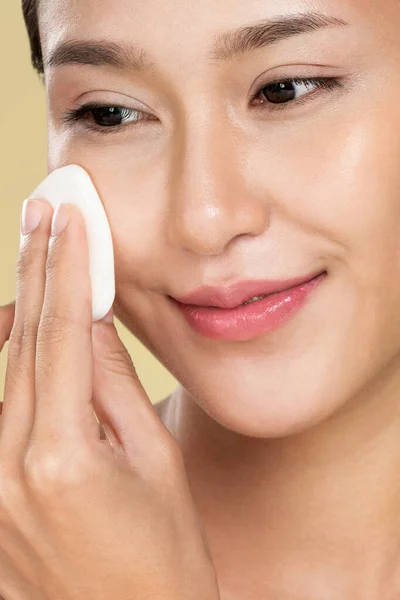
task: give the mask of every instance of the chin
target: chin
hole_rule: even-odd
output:
[[[249,384],[238,376],[225,383],[220,383],[217,398],[214,389],[208,395],[203,383],[202,390],[197,393],[194,389],[194,397],[201,408],[214,420],[227,429],[240,435],[255,438],[276,438],[289,436],[303,432],[316,426],[337,412],[346,402],[346,398],[339,393],[328,373],[326,379],[321,371],[320,376],[298,386],[296,378],[292,373],[290,380],[280,385],[273,385],[272,381],[260,381],[259,385]],[[327,387],[328,378],[332,385]]]

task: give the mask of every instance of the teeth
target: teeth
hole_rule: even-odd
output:
[[[264,295],[260,296],[256,296],[247,301],[243,304],[243,306],[257,301],[260,300],[264,299],[266,296],[267,295]]]

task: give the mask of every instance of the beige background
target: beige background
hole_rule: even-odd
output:
[[[1,134],[0,153],[0,304],[5,304],[15,299],[16,281],[15,275],[19,244],[20,213],[23,201],[47,175],[46,156],[47,150],[46,113],[44,88],[30,63],[30,53],[28,40],[23,20],[20,0],[2,0],[0,19],[0,51],[2,70],[0,81],[0,130]],[[141,381],[152,402],[156,403],[169,394],[176,387],[177,382],[153,356],[118,320],[117,328],[123,342],[129,350]],[[7,359],[8,343],[0,354],[0,402],[3,398]]]

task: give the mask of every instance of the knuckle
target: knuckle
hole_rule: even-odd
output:
[[[106,370],[119,376],[126,376],[132,378],[133,374],[136,372],[131,357],[125,347],[118,348],[105,348],[100,360]]]
[[[62,308],[57,308],[57,312],[49,313],[46,312],[42,313],[39,326],[41,332],[47,340],[62,344],[67,342],[73,334],[81,334],[83,328],[87,328],[89,327],[85,320],[77,315],[76,311],[66,306]]]
[[[38,329],[38,341],[37,348],[39,352],[43,345],[53,345],[61,350],[68,347],[74,332],[79,333],[77,324],[72,313],[65,309],[62,313],[58,312],[57,314],[42,314]]]
[[[74,313],[66,308],[61,312],[46,314],[47,313],[42,314],[40,322],[40,326],[45,333],[58,335],[63,334],[76,324],[75,320]]]
[[[18,387],[25,385],[27,386],[31,384],[32,379],[28,372],[21,368],[17,361],[13,360],[10,356],[7,367],[7,379],[8,389],[12,391]]]
[[[82,450],[73,452],[72,457],[70,449],[64,447],[61,449],[55,444],[51,447],[49,446],[44,449],[30,449],[24,461],[24,475],[28,486],[37,493],[47,495],[65,489],[74,489],[82,486],[88,479],[88,477],[92,471],[92,461],[89,456],[88,452]]]
[[[37,331],[37,324],[26,319],[20,324],[16,322],[13,327],[9,339],[9,354],[12,356],[19,356],[28,348],[29,348],[36,343]]]
[[[44,253],[38,249],[38,252],[31,252],[29,249],[29,244],[25,244],[21,249],[17,259],[16,272],[19,279],[21,279],[21,276],[25,276],[27,271],[30,271],[32,266],[36,264],[38,260],[42,257]]]

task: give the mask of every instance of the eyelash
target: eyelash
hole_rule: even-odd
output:
[[[97,109],[104,109],[117,108],[121,110],[121,118],[127,117],[130,113],[147,114],[143,111],[138,110],[116,105],[109,105],[98,103],[87,103],[76,109],[69,110],[61,117],[61,121],[65,124],[83,122],[86,115]],[[316,86],[318,90],[330,91],[344,86],[338,78],[295,78],[283,79],[281,78],[262,86],[249,100],[253,101],[267,88],[278,83],[301,84],[311,84]],[[262,102],[260,110],[279,111],[290,109],[294,105],[296,106],[309,101],[310,97],[315,96],[315,90],[303,95],[298,99],[280,103],[273,103],[266,100]],[[89,124],[83,125],[92,132],[100,135],[117,133],[126,127],[124,124],[116,125],[107,125]],[[155,119],[137,119],[136,123]],[[266,104],[270,108],[265,108]]]

